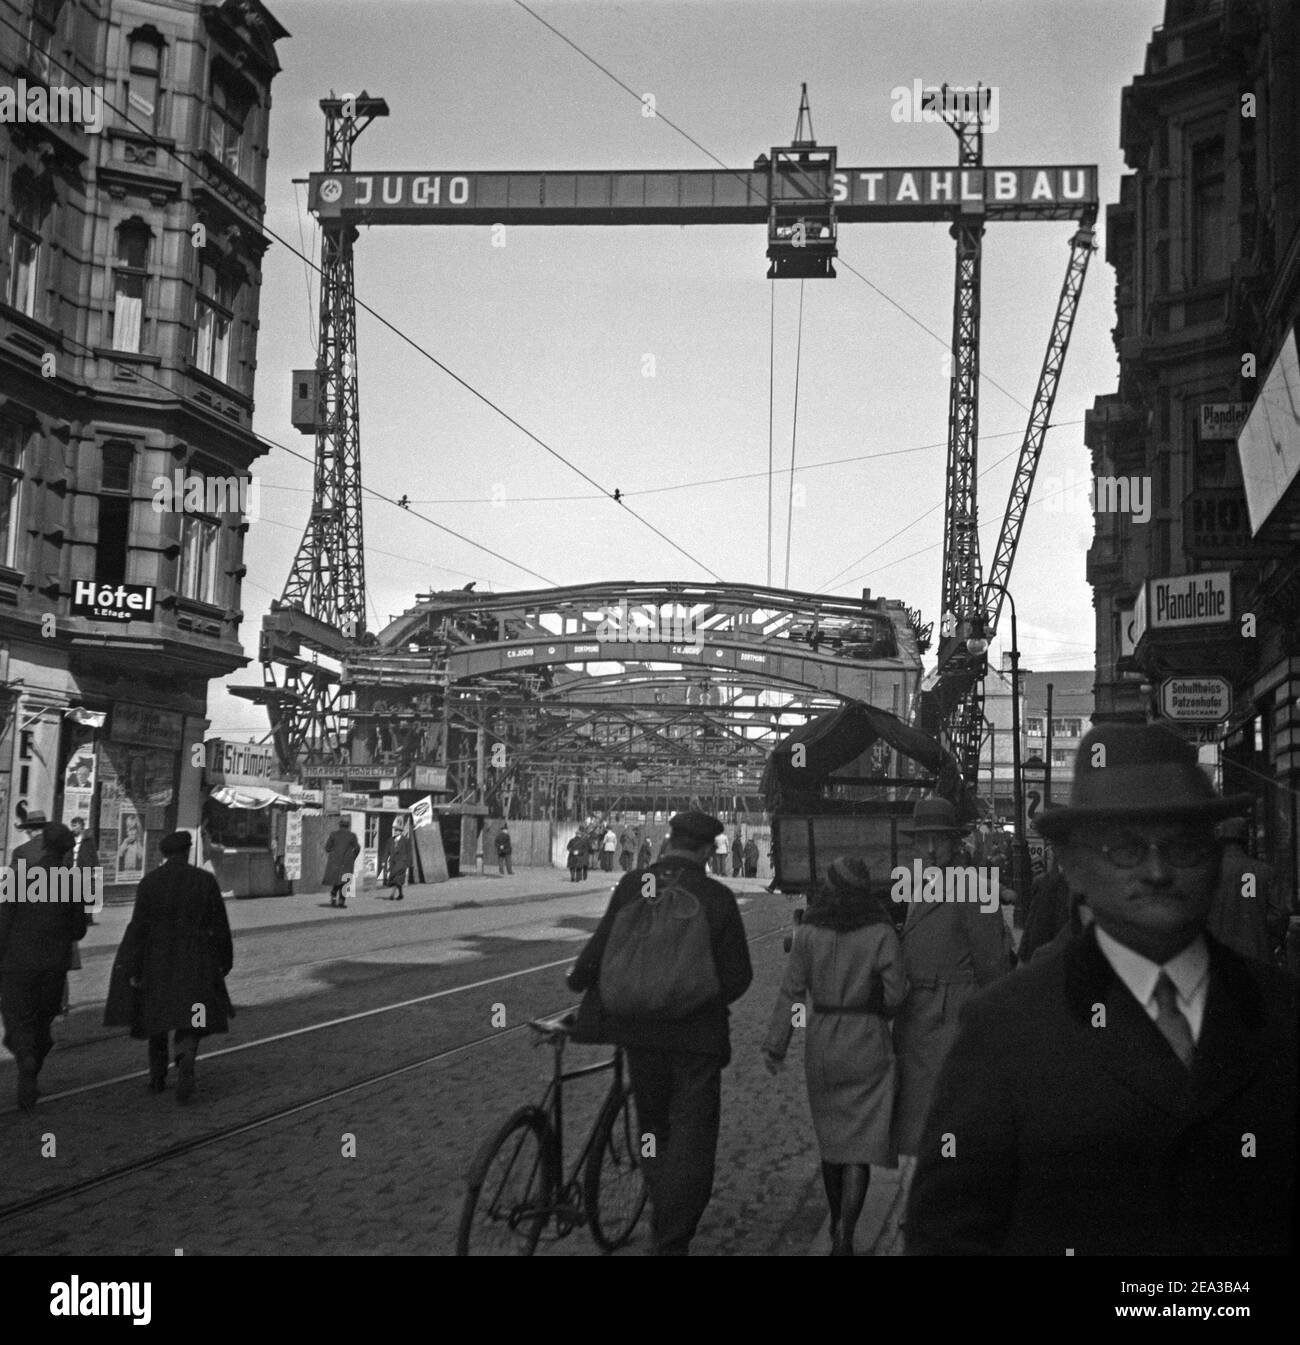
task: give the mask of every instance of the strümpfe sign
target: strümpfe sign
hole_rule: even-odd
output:
[[[102,584],[92,580],[76,580],[74,584],[69,611],[72,616],[82,616],[94,621],[128,622],[134,620],[154,622],[155,587],[146,585]]]

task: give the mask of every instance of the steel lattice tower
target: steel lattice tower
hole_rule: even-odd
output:
[[[312,511],[280,601],[333,626],[352,640],[365,631],[365,587],[353,257],[357,228],[322,226],[315,468]],[[354,143],[373,119],[389,114],[386,102],[363,94],[356,98],[326,98],[319,104],[326,117],[325,172],[350,172]]]

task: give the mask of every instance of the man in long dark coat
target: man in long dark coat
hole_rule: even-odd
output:
[[[233,943],[220,888],[213,875],[187,862],[193,838],[184,830],[165,837],[158,845],[165,862],[140,880],[134,910],[115,963],[105,1013],[106,1026],[129,1024],[133,1038],[148,1038],[151,1092],[164,1092],[168,1061],[168,1033],[174,1033],[174,1057],[178,1068],[177,1101],[185,1104],[193,1094],[199,1040],[211,1032],[227,1032],[230,1005],[223,980],[233,966]]]
[[[52,1046],[51,1024],[61,1008],[70,953],[87,929],[85,906],[79,901],[55,900],[19,901],[17,890],[10,892],[10,900],[0,901],[0,1011],[4,1026],[3,1044],[15,1055],[18,1068],[16,1102],[22,1111],[35,1107],[39,1071]],[[25,864],[24,898],[32,889],[33,872],[44,869],[45,896],[51,897],[60,889],[67,896],[68,887],[52,882],[51,869],[70,867],[76,838],[64,824],[45,822],[43,813],[30,813],[23,826],[41,831],[14,851],[11,874],[16,887],[19,859]]]
[[[350,819],[344,815],[339,818],[338,828],[327,837],[325,848],[327,859],[323,881],[330,890],[330,904],[346,908],[345,886],[360,853],[360,846],[356,837],[351,830]]]
[[[412,859],[411,831],[405,829],[394,829],[386,864],[387,883],[396,889],[396,895],[390,899],[401,901],[404,897],[403,889],[406,882]]]
[[[1161,727],[1106,722],[1090,731],[1079,746],[1070,805],[1042,813],[1035,826],[1055,843],[1072,890],[1093,911],[1093,925],[987,990],[966,1007],[927,1120],[906,1220],[907,1249],[914,1253],[1215,1257],[1249,1254],[1285,1255],[1292,1248],[1297,1110],[1297,1037],[1295,987],[1276,969],[1240,956],[1204,933],[1221,861],[1211,823],[1250,806],[1251,796],[1217,797],[1189,744]]]

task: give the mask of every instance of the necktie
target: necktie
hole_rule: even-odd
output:
[[[1190,1070],[1194,1053],[1194,1042],[1189,1022],[1178,1006],[1176,987],[1167,974],[1162,971],[1155,987],[1154,994],[1158,1010],[1155,1023],[1183,1065]]]

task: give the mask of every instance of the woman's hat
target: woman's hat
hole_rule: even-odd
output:
[[[913,834],[936,833],[959,835],[964,834],[970,828],[959,823],[955,807],[948,800],[938,797],[919,800],[915,806],[911,823],[902,825],[900,831]]]
[[[1249,793],[1220,797],[1197,763],[1197,754],[1191,744],[1162,726],[1112,722],[1093,727],[1078,746],[1070,805],[1049,807],[1034,820],[1035,831],[1050,838],[1064,837],[1078,823],[1131,819],[1209,822],[1250,809],[1254,800]]]
[[[826,882],[829,889],[835,894],[848,896],[855,895],[870,895],[870,875],[868,867],[862,860],[852,857],[841,857],[832,862],[826,873]]]

